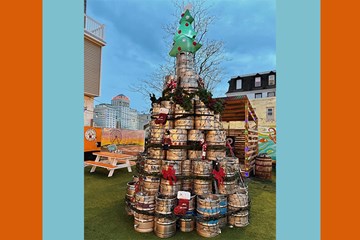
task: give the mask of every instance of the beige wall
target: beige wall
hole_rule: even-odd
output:
[[[242,121],[233,121],[229,122],[222,122],[223,126],[223,127],[225,130],[232,129],[243,129],[244,127],[244,122]]]
[[[100,96],[101,68],[102,47],[106,45],[103,38],[99,39],[95,37],[88,33],[86,29],[84,31],[84,126],[89,126],[93,125],[92,120],[93,120],[94,104],[94,97]],[[97,23],[103,29],[104,25]],[[92,19],[91,21],[97,22]],[[88,17],[85,18],[88,19]]]
[[[263,128],[276,127],[276,97],[271,97],[267,98],[255,99],[250,100],[252,106],[255,110],[255,112],[259,120],[258,123],[259,128]],[[223,125],[225,129],[231,128],[230,129],[244,128],[244,122],[240,121],[236,121],[228,123],[224,122],[223,121]],[[274,120],[268,120],[266,114],[267,108],[270,108],[269,107],[273,108]],[[250,127],[253,123],[250,121],[250,123],[249,121]]]
[[[94,97],[84,96],[84,126],[91,126],[91,120],[93,119],[94,103]]]
[[[89,38],[85,36],[84,43],[84,90],[85,94],[95,96],[99,96],[100,94],[100,84],[101,62],[101,45],[98,44],[93,41]]]
[[[250,100],[252,106],[255,110],[255,112],[259,120],[258,125],[259,123],[259,127],[275,127],[276,125],[276,97],[270,97],[268,98],[254,99]],[[274,120],[270,121],[267,119],[266,112],[268,107],[270,107],[274,108],[273,112]]]

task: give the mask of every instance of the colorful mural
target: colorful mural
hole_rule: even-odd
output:
[[[269,155],[273,160],[276,160],[276,127],[259,127],[259,140],[258,144],[259,148],[259,154],[261,153],[265,153]]]
[[[123,129],[107,128],[103,128],[101,141],[101,145],[104,146],[111,144],[122,145],[135,145],[144,146],[145,142],[145,131],[143,130],[129,130]]]

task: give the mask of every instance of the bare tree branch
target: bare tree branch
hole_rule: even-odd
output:
[[[173,0],[174,12],[171,14],[174,19],[172,23],[165,24],[162,28],[164,32],[164,40],[171,48],[173,41],[173,37],[179,25],[179,16],[184,12],[184,8],[189,2],[192,6],[191,13],[194,18],[193,27],[197,33],[196,40],[203,45],[196,53],[194,57],[195,69],[196,73],[205,81],[205,88],[211,91],[220,83],[223,76],[223,68],[220,67],[220,63],[227,60],[223,51],[224,47],[224,43],[221,41],[208,38],[209,27],[213,24],[216,19],[215,16],[210,15],[209,11],[212,6],[208,0],[192,0],[188,1],[180,0]],[[143,84],[140,86],[130,86],[133,90],[148,96],[149,93],[153,93],[159,96],[163,89],[164,80],[166,75],[175,75],[175,62],[173,58],[167,55],[164,59],[164,63],[159,65],[155,72],[149,75],[148,78],[143,80]]]

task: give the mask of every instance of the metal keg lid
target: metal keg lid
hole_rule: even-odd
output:
[[[261,158],[267,158],[271,157],[267,154],[265,153],[262,153],[258,154],[258,157]]]

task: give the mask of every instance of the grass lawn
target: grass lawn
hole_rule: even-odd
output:
[[[111,240],[126,239],[137,240],[145,239],[149,240],[156,239],[160,239],[153,232],[149,233],[139,233],[134,230],[133,226],[134,222],[132,216],[128,216],[125,211],[125,204],[124,200],[126,192],[127,182],[131,181],[133,176],[136,172],[135,167],[132,167],[133,172],[129,173],[126,168],[115,171],[113,177],[107,178],[108,171],[98,167],[94,173],[89,173],[91,166],[84,169],[84,204],[85,210],[84,222],[85,226],[84,230],[85,240]],[[272,181],[262,181],[255,178],[247,179],[249,187],[249,192],[251,200],[251,207],[249,220],[250,224],[244,228],[232,228],[226,227],[222,229],[222,233],[211,239],[221,239],[262,240],[272,240],[276,239],[276,171],[273,171],[273,177]],[[171,239],[206,239],[197,234],[196,230],[189,233],[183,233],[179,229]]]

